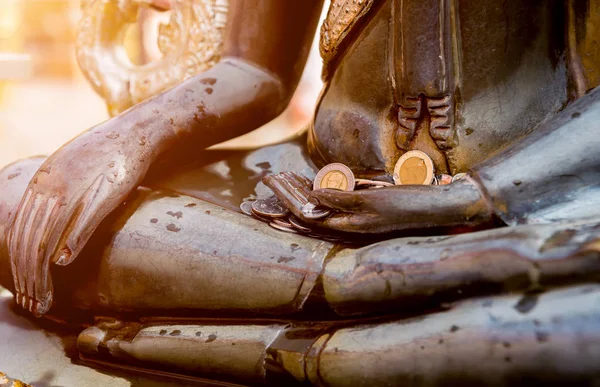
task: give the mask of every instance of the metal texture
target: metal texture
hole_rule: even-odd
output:
[[[264,217],[269,217],[278,218],[287,216],[289,212],[281,202],[274,196],[264,199],[260,199],[252,202],[252,211],[258,215]]]
[[[401,321],[385,321],[378,324],[360,324],[349,322],[335,322],[307,325],[300,323],[285,324],[273,322],[259,325],[232,325],[192,323],[180,324],[157,324],[146,327],[126,326],[118,322],[102,322],[83,332],[78,339],[84,359],[93,360],[111,358],[113,362],[126,358],[145,367],[167,366],[185,376],[210,377],[255,384],[292,385],[309,382],[315,385],[342,386],[384,386],[415,383],[433,385],[446,382],[515,385],[527,385],[531,380],[570,383],[580,383],[597,378],[597,348],[599,344],[600,314],[595,306],[600,300],[600,288],[596,285],[586,285],[533,295],[514,295],[475,299],[455,304],[448,310]],[[477,367],[473,367],[473,358],[477,359]]]
[[[302,213],[306,219],[316,220],[317,219],[321,219],[331,214],[331,211],[319,207],[311,203],[307,203],[302,209]]]
[[[558,7],[551,1],[396,0],[335,2],[323,29],[329,54],[324,88],[305,147],[302,139],[247,153],[204,152],[204,148],[253,130],[282,113],[295,91],[323,1],[231,0],[222,59],[211,68],[81,134],[46,159],[29,159],[0,170],[0,283],[14,294],[15,305],[1,309],[0,344],[11,349],[9,363],[1,351],[3,372],[33,384],[52,383],[36,372],[16,373],[17,364],[50,364],[53,370],[65,366],[65,359],[39,350],[28,360],[29,347],[48,343],[32,328],[26,334],[16,321],[16,312],[45,316],[62,329],[66,354],[77,359],[72,333],[85,329],[78,342],[81,355],[90,364],[195,381],[204,377],[254,384],[378,385],[477,384],[513,385],[538,383],[597,384],[600,370],[598,289],[600,246],[600,182],[598,56],[600,0],[565,1]],[[439,175],[456,175],[452,184],[391,186],[350,191],[311,188],[316,167],[343,162],[359,179],[390,181],[397,160],[412,150],[425,153]],[[261,221],[240,213],[242,200],[262,202],[274,194],[289,213],[262,211]],[[131,2],[86,2],[115,9],[124,17]],[[322,219],[309,219],[302,210],[308,205],[327,213]],[[29,327],[43,327],[46,321],[19,319]],[[94,39],[113,41],[114,36],[99,33]],[[282,233],[266,223],[299,233]],[[115,93],[130,92],[127,84]]]

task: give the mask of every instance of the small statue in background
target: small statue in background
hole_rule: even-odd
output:
[[[163,371],[174,377],[203,377],[249,384],[375,385],[465,383],[517,384],[526,381],[586,383],[598,377],[600,334],[600,227],[600,50],[600,0],[556,1],[376,0],[333,0],[320,34],[325,86],[307,135],[246,153],[207,151],[209,146],[251,131],[279,115],[288,103],[300,77],[323,1],[232,0],[228,3],[175,1],[170,30],[160,39],[171,40],[162,63],[125,71],[113,41],[134,2],[89,2],[80,36],[79,62],[115,113],[142,102],[75,138],[49,157],[20,161],[0,171],[0,283],[12,291],[18,304],[36,315],[73,320],[87,328],[78,337],[79,355],[86,361]],[[192,26],[208,26],[209,32],[196,35]],[[174,84],[178,85],[152,97],[147,96]],[[228,14],[225,28],[218,13]]]
[[[77,59],[84,74],[96,91],[106,100],[110,115],[115,116],[130,107],[191,77],[213,66],[219,60],[222,49],[228,6],[228,0],[208,0],[204,1],[174,0],[154,0],[147,3],[135,0],[115,1],[82,0],[82,8],[83,16],[80,22],[77,43]],[[172,9],[168,24],[162,24],[159,29],[158,40],[158,47],[162,56],[160,61],[137,67],[129,61],[122,45],[122,41],[126,28],[136,21],[139,8],[147,4],[159,10],[166,8]]]
[[[5,387],[3,386],[10,387],[29,387],[31,386],[18,380],[11,379],[7,377],[4,373],[0,372],[0,386]]]

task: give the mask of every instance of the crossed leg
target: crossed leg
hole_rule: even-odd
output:
[[[77,309],[97,315],[130,316],[134,323],[102,323],[80,335],[80,351],[86,356],[101,354],[153,369],[165,367],[185,375],[230,374],[230,380],[253,381],[275,368],[297,379],[343,386],[344,381],[362,380],[369,385],[406,381],[418,374],[436,381],[454,375],[461,380],[506,381],[520,373],[539,378],[543,371],[576,381],[598,372],[593,346],[600,345],[596,287],[574,287],[540,296],[498,296],[456,304],[447,311],[436,309],[444,303],[475,295],[527,290],[542,291],[547,288],[596,281],[600,275],[600,222],[594,220],[543,225],[527,225],[454,236],[399,238],[359,248],[346,248],[299,235],[281,233],[256,220],[233,210],[239,198],[253,193],[253,188],[237,189],[243,175],[253,185],[263,173],[291,170],[310,175],[311,167],[305,160],[302,146],[290,142],[243,155],[238,154],[188,173],[197,177],[197,184],[189,184],[191,175],[152,180],[153,189],[140,188],[118,212],[107,218],[77,261],[53,271],[56,284],[55,306],[51,313],[59,316]],[[0,170],[0,233],[41,159],[29,159]],[[184,317],[196,319],[230,316],[246,317],[279,315],[279,323],[207,322],[174,323]],[[320,326],[291,322],[298,317],[322,320],[324,315],[306,312],[307,302],[340,317]],[[0,239],[0,282],[11,290],[10,265],[4,240]],[[418,366],[392,367],[387,363],[404,364],[420,352],[434,368],[427,372]],[[388,316],[367,324],[337,319],[374,312]],[[484,359],[487,371],[460,373],[473,356]],[[405,311],[422,312],[426,305],[434,310],[421,320],[397,314]],[[247,360],[250,346],[255,352],[257,363],[241,370],[240,356]],[[295,331],[304,332],[302,346],[290,350]],[[225,183],[196,190],[211,179]],[[204,354],[208,364],[197,364],[198,350]],[[176,348],[181,355],[174,363],[171,349]],[[285,360],[291,357],[303,365],[299,368]],[[147,317],[170,316],[158,321]],[[222,339],[229,345],[225,353]]]
[[[155,188],[139,188],[119,210],[107,218],[90,241],[82,257],[70,265],[54,268],[56,303],[54,313],[59,313],[62,305],[68,311],[75,305],[85,310],[101,310],[111,313],[130,311],[153,315],[169,315],[187,311],[229,311],[233,313],[299,313],[308,299],[340,315],[389,312],[429,301],[442,302],[476,294],[536,288],[566,282],[574,283],[595,278],[598,268],[596,239],[600,237],[599,221],[594,220],[503,228],[455,236],[398,238],[359,248],[347,248],[300,235],[283,233],[238,211],[241,198],[254,194],[269,195],[268,189],[257,182],[266,174],[289,170],[308,175],[314,174],[301,140],[250,151],[214,155],[218,161],[181,172],[169,178],[155,178],[146,184]],[[0,171],[0,235],[25,186],[42,159],[36,158],[16,163]],[[10,265],[4,240],[0,238],[0,282],[11,290]]]

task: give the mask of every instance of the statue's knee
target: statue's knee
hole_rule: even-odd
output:
[[[10,215],[19,203],[25,191],[28,184],[33,176],[45,159],[45,157],[39,156],[29,158],[20,160],[6,166],[0,170],[0,239],[2,239],[4,234],[4,229],[8,220]]]

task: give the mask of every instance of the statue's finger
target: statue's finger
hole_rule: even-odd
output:
[[[16,294],[17,292],[16,302],[24,307],[27,305],[26,273],[27,271],[25,249],[25,238],[27,237],[24,232],[29,219],[32,215],[31,208],[33,204],[33,190],[29,188],[23,198],[18,208],[16,217],[9,233],[8,243],[10,256],[13,263],[13,276]]]
[[[52,228],[52,221],[56,218],[60,205],[57,197],[52,197],[48,199],[47,208],[45,213],[45,217],[39,225],[38,232],[39,236],[34,244],[35,249],[32,252],[35,258],[35,266],[34,270],[31,274],[34,278],[34,297],[36,301],[31,312],[38,317],[43,315],[48,312],[52,304],[52,297],[53,287],[49,269],[50,263],[50,255],[47,251],[47,243],[48,237]]]
[[[355,213],[337,213],[324,219],[320,225],[320,226],[324,228],[341,232],[366,234],[373,233],[387,232],[389,227],[386,219],[378,214],[375,214],[367,212],[357,212]]]
[[[25,260],[25,269],[24,273],[26,284],[26,294],[28,301],[25,307],[28,311],[33,311],[37,302],[35,297],[36,291],[36,280],[35,276],[39,264],[38,255],[38,249],[41,238],[42,232],[47,225],[47,221],[49,214],[48,204],[44,196],[40,193],[36,193],[33,197],[33,205],[31,209],[31,215],[25,229],[24,235],[26,235],[25,242],[25,250],[23,257]]]
[[[283,202],[286,207],[296,216],[302,216],[302,209],[303,203],[299,200],[298,193],[290,191],[289,186],[279,175],[271,175],[263,178],[263,183],[272,190],[279,200]]]
[[[77,257],[103,218],[112,207],[106,204],[111,191],[109,187],[110,184],[104,174],[100,174],[94,181],[81,198],[78,206],[79,210],[77,214],[71,221],[69,227],[65,228],[66,240],[61,244],[61,248],[55,258],[55,262],[59,265],[68,265]]]
[[[360,211],[362,208],[365,202],[360,192],[352,192],[329,189],[319,189],[311,192],[309,199],[316,202],[321,205],[336,210],[346,212]]]
[[[304,181],[300,176],[293,172],[285,172],[275,176],[275,179],[278,179],[288,192],[290,192],[298,201],[301,206],[305,205],[308,201],[308,196],[310,193],[310,189],[306,185]]]

